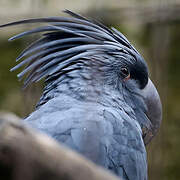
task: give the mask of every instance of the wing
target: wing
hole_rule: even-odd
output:
[[[136,123],[134,116],[130,117],[124,110],[123,107],[121,110],[110,107],[105,107],[101,105],[90,102],[86,103],[78,101],[65,95],[62,95],[49,101],[34,112],[25,120],[34,127],[48,134],[60,142],[78,152],[100,165],[109,169],[119,176],[126,180],[147,180],[147,174],[146,153],[139,124]]]
[[[113,126],[113,133],[109,148],[107,157],[109,162],[108,161],[109,167],[107,168],[111,169],[118,175],[123,179],[132,180],[143,180],[147,179],[147,169],[146,152],[142,137],[142,133],[140,127],[132,117],[129,117],[125,111],[121,111],[119,116],[114,114],[110,111],[104,110],[104,117],[106,121],[110,121]]]

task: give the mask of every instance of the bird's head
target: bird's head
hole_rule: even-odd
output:
[[[145,113],[151,123],[151,128],[142,127],[143,132],[144,140],[144,141],[147,145],[156,134],[160,126],[162,119],[162,106],[160,98],[157,90],[153,83],[149,77],[147,64],[146,63],[142,57],[138,55],[137,57],[137,61],[121,68],[122,74],[123,83],[127,85],[128,87],[129,80],[132,80],[136,86],[139,90],[139,93],[142,97],[145,103],[146,107]]]
[[[143,135],[145,144],[148,144],[151,140],[156,134],[160,126],[162,119],[162,106],[160,98],[157,90],[150,78],[148,71],[148,67],[145,61],[139,53],[135,49],[132,45],[131,48],[133,50],[126,54],[126,52],[121,53],[113,52],[111,51],[110,55],[116,58],[111,61],[111,65],[107,65],[107,67],[111,67],[107,71],[110,78],[106,81],[118,88],[118,83],[123,86],[131,92],[126,96],[128,96],[127,101],[129,100],[129,96],[133,94],[138,94],[138,96],[142,97],[144,103],[146,107],[140,103],[139,99],[136,99],[137,96],[131,96],[131,98],[134,102],[133,106],[138,106],[134,108],[138,115],[137,116],[138,120],[141,125],[143,131]],[[145,114],[149,120],[151,124],[147,124],[146,117],[142,117],[142,113],[138,113],[141,111],[145,111]],[[131,104],[131,102],[128,103]]]
[[[62,81],[62,79],[67,78],[67,74],[83,68],[91,69],[95,66],[102,72],[106,84],[118,87],[119,84],[133,92],[131,93],[137,92],[146,105],[145,112],[152,125],[152,129],[143,129],[144,141],[146,145],[156,133],[160,125],[162,117],[162,110],[160,98],[156,89],[149,77],[146,63],[139,53],[131,44],[126,37],[114,28],[110,29],[98,22],[92,21],[70,11],[64,11],[73,17],[53,17],[24,20],[2,25],[0,27],[3,27],[27,23],[48,23],[48,25],[39,27],[19,34],[9,39],[14,40],[30,34],[42,32],[44,33],[42,38],[33,43],[21,53],[17,60],[26,58],[12,69],[14,71],[25,64],[27,65],[23,71],[18,74],[19,79],[23,78],[25,74],[29,72],[29,74],[24,82],[25,86],[33,82],[36,82],[45,77],[47,82],[50,82],[49,90]],[[89,64],[93,65],[90,67]]]

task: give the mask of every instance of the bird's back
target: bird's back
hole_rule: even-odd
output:
[[[46,133],[65,145],[65,146],[69,147],[83,155],[94,162],[112,171],[124,179],[131,180],[143,180],[147,179],[146,152],[142,138],[141,129],[135,118],[132,117],[133,112],[129,108],[129,113],[131,113],[131,118],[128,114],[127,109],[123,104],[120,108],[112,107],[96,102],[83,102],[62,93],[61,95],[48,101],[48,102],[41,106],[27,118],[24,120],[29,124],[41,131]]]

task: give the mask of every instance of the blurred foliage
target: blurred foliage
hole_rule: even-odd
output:
[[[172,25],[171,28],[171,42],[169,52],[168,70],[165,75],[166,75],[168,83],[168,92],[166,109],[167,113],[167,118],[165,122],[164,126],[166,126],[166,130],[167,146],[166,145],[167,150],[163,151],[165,152],[166,166],[165,172],[166,176],[170,179],[179,179],[180,177],[180,170],[179,172],[180,164],[180,158],[179,160],[180,154],[180,102],[180,95],[179,91],[180,87],[179,79],[180,75],[180,41],[179,43],[180,35],[180,24],[176,25]]]
[[[180,95],[179,91],[180,87],[179,79],[180,75],[180,40],[180,23],[178,22],[171,24],[144,24],[138,25],[134,23],[125,24],[117,22],[117,24],[113,24],[113,26],[125,34],[132,43],[143,55],[148,62],[151,72],[151,76],[155,83],[158,89],[162,99],[164,115],[163,113],[163,121],[161,129],[157,136],[148,147],[149,173],[149,179],[154,180],[160,179],[163,180],[176,180],[180,179],[180,139]],[[9,69],[15,65],[15,59],[25,46],[29,39],[20,40],[10,43],[6,42],[8,37],[2,37],[0,33],[0,52],[1,56],[0,65],[0,82],[1,86],[0,91],[0,110],[8,110],[14,112],[22,117],[28,115],[33,109],[40,96],[42,88],[42,84],[40,83],[33,85],[25,90],[21,90],[22,82],[19,83],[16,77],[17,72],[9,72]]]
[[[26,115],[32,111],[40,95],[41,89],[40,91],[41,86],[41,82],[40,85],[34,85],[24,90],[22,88],[23,84],[19,82],[16,76],[17,72],[10,72],[10,70],[15,64],[15,59],[20,53],[25,45],[25,42],[20,40],[19,41],[15,41],[11,43],[7,42],[8,37],[6,38],[2,38],[1,36],[0,43],[1,54],[0,69],[0,82],[1,86],[0,91],[0,109],[3,110],[8,110],[14,112],[18,115],[22,117],[26,116]]]

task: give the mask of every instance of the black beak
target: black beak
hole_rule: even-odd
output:
[[[147,144],[151,141],[151,139],[155,136],[157,132],[160,127],[160,126],[162,119],[162,106],[160,98],[158,93],[157,90],[154,85],[150,79],[148,79],[148,83],[142,91],[142,95],[147,106],[147,115],[150,120],[152,124],[152,129],[145,132],[144,137],[144,143]]]

